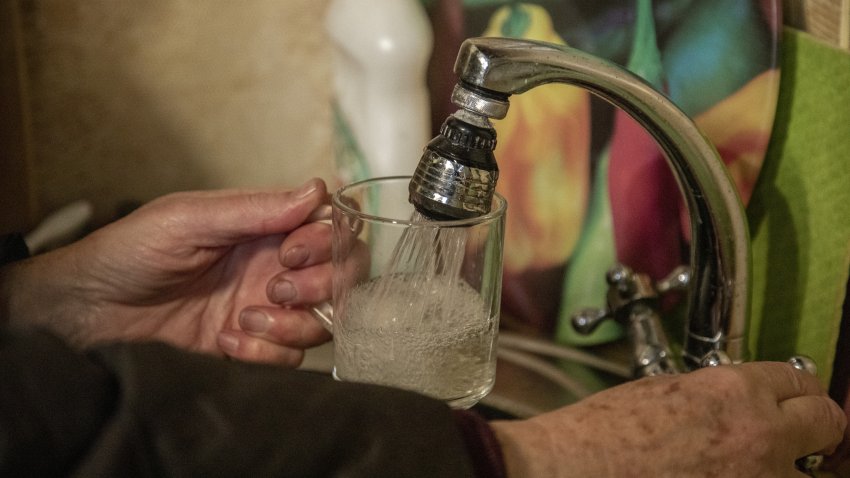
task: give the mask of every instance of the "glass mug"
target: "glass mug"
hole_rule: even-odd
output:
[[[333,333],[334,365],[333,375],[337,380],[373,383],[412,390],[444,401],[453,408],[469,408],[488,394],[493,387],[496,367],[496,340],[499,323],[506,200],[497,193],[490,213],[476,218],[446,221],[421,220],[408,200],[409,177],[384,177],[353,183],[334,192],[332,204],[333,237],[332,241],[333,303],[314,307],[314,314]]]

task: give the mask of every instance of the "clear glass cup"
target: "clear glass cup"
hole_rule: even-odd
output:
[[[339,189],[333,196],[333,303],[330,310],[317,309],[317,314],[334,334],[334,377],[339,380],[380,384],[416,391],[443,401],[455,408],[469,408],[488,394],[494,385],[496,362],[496,343],[499,321],[506,200],[497,194],[490,213],[476,218],[446,221],[429,221],[415,216],[414,208],[408,201],[408,177],[385,177],[358,182]]]

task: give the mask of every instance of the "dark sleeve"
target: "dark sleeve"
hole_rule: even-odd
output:
[[[238,476],[455,477],[474,476],[473,461],[470,457],[470,430],[482,424],[458,427],[453,412],[441,402],[391,388],[337,382],[327,376],[276,367],[227,361],[204,355],[190,353],[157,343],[112,345],[82,354],[72,351],[60,341],[46,334],[0,331],[0,476]]]
[[[454,410],[455,421],[459,428],[468,452],[472,460],[475,476],[481,478],[507,478],[507,473],[501,447],[492,428],[484,418],[474,411],[466,410]]]
[[[18,233],[8,234],[0,235],[0,266],[26,258],[29,256],[29,251],[22,234]]]

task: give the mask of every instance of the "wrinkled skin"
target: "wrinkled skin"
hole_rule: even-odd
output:
[[[805,475],[795,469],[794,460],[807,454],[832,452],[841,440],[846,424],[844,413],[821,389],[817,379],[786,364],[773,362],[754,362],[738,365],[703,369],[687,374],[646,378],[603,391],[571,406],[523,421],[494,422],[494,428],[502,444],[511,476],[584,477],[643,477],[652,476],[686,478],[731,477],[801,477]]]
[[[330,225],[315,220],[330,218],[326,184],[315,178],[294,191],[214,191],[171,194],[153,201],[71,245],[5,268],[0,274],[0,305],[5,305],[9,318],[33,322],[11,324],[47,327],[80,347],[109,340],[160,339],[184,348],[246,360],[298,366],[306,348],[328,341],[330,336],[303,306],[330,299]]]

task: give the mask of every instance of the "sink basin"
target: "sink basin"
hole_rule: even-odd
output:
[[[619,344],[611,344],[595,348],[592,353],[555,344],[548,341],[526,337],[510,332],[500,332],[496,379],[493,390],[474,408],[487,418],[524,418],[556,409],[574,402],[590,394],[629,379],[631,374],[626,347]],[[301,369],[324,373],[331,373],[333,360],[332,342],[307,351]]]

